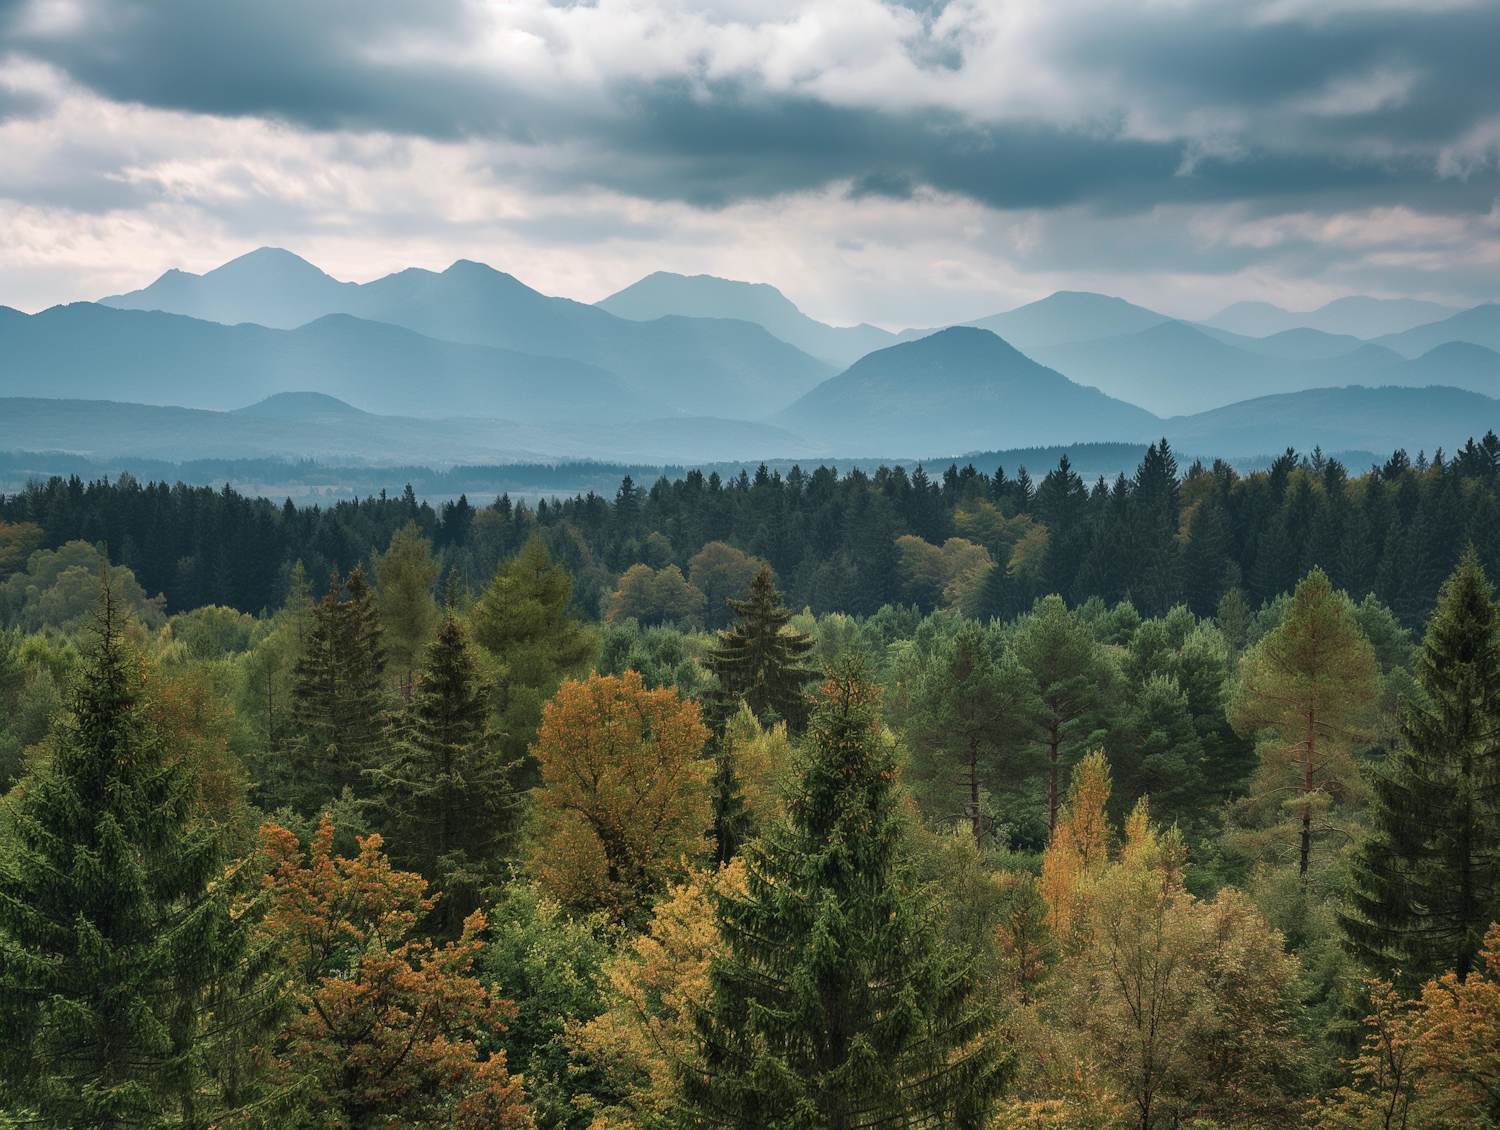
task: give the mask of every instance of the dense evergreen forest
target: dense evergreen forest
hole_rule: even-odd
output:
[[[206,488],[53,479],[0,502],[0,1127],[521,1130],[1286,1128],[1500,1127],[1500,770],[1499,439],[1490,434],[1451,457],[1393,459],[1357,477],[1314,452],[1241,477],[1224,463],[1180,469],[1162,442],[1129,478],[1086,485],[1063,462],[1040,478],[966,468],[709,476],[546,503],[426,506],[413,494],[303,510]]]
[[[372,563],[371,553],[414,520],[471,592],[535,533],[575,577],[575,599],[586,616],[603,616],[620,577],[636,564],[688,573],[704,546],[718,541],[771,565],[795,608],[869,616],[886,604],[959,607],[971,615],[1011,617],[1053,591],[1074,604],[1096,596],[1111,604],[1127,598],[1143,613],[1158,615],[1180,602],[1204,617],[1231,591],[1254,608],[1284,592],[1316,563],[1345,591],[1376,594],[1408,627],[1419,628],[1464,547],[1473,543],[1488,566],[1500,560],[1499,440],[1492,434],[1430,461],[1398,451],[1384,465],[1356,475],[1335,461],[1288,452],[1265,471],[1241,476],[1223,461],[1180,469],[1165,442],[1151,448],[1134,476],[1086,483],[1063,460],[1037,480],[1023,468],[984,470],[952,465],[938,477],[901,467],[839,475],[835,468],[747,473],[726,481],[696,472],[643,487],[625,478],[613,500],[593,494],[520,506],[503,497],[480,509],[464,498],[433,508],[407,493],[300,509],[210,488],[56,478],[0,500],[0,522],[39,527],[37,547],[55,549],[75,540],[101,545],[171,612],[213,603],[255,614],[281,605],[297,561],[314,578]],[[685,606],[665,601],[655,619],[680,620]]]

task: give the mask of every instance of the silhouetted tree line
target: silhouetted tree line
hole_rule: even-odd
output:
[[[635,564],[682,568],[710,542],[724,542],[772,566],[792,606],[868,616],[887,603],[914,603],[926,611],[944,602],[940,591],[902,568],[901,537],[941,547],[957,537],[984,549],[993,567],[976,576],[963,610],[979,617],[1013,617],[1046,593],[1059,593],[1072,605],[1097,595],[1109,604],[1127,598],[1145,615],[1160,615],[1179,602],[1207,616],[1232,592],[1254,607],[1290,589],[1313,565],[1322,567],[1337,588],[1376,595],[1409,626],[1418,626],[1434,606],[1439,586],[1471,542],[1488,568],[1500,561],[1499,439],[1491,432],[1449,456],[1410,458],[1404,450],[1360,475],[1323,455],[1288,451],[1265,470],[1241,475],[1222,459],[1181,470],[1165,440],[1151,447],[1134,475],[1086,482],[1064,458],[1038,481],[1023,467],[991,473],[955,464],[938,476],[898,466],[839,474],[836,467],[721,476],[695,471],[642,488],[627,475],[613,500],[594,493],[527,506],[503,496],[481,510],[464,498],[434,508],[411,491],[305,508],[242,495],[232,489],[57,477],[0,500],[0,521],[40,525],[45,549],[76,540],[106,544],[111,561],[129,566],[148,592],[165,594],[169,612],[215,603],[254,613],[281,605],[299,559],[311,577],[352,570],[414,520],[472,591],[535,533],[577,579],[574,599],[595,616],[620,575]]]

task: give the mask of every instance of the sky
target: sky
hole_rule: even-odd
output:
[[[1354,0],[591,0],[0,0],[0,303],[28,311],[141,287],[170,267],[200,272],[262,245],[287,247],[339,278],[364,281],[411,265],[440,269],[459,257],[484,261],[545,292],[593,302],[657,269],[775,284],[812,316],[838,324],[929,325],[980,317],[1065,289],[1109,292],[1180,317],[1201,317],[1244,298],[1305,310],[1346,294],[1422,297],[1464,306],[1500,298],[1500,2]]]

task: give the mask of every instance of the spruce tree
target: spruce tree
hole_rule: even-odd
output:
[[[267,1013],[264,1007],[250,1005],[260,961],[247,940],[250,916],[230,913],[235,884],[225,881],[219,836],[192,816],[191,781],[153,726],[138,659],[123,637],[123,616],[105,581],[96,618],[97,640],[72,689],[71,711],[48,738],[50,756],[10,795],[0,869],[0,1109],[25,1113],[28,1123],[71,1130],[175,1124],[200,1127],[235,1097],[206,1070],[236,1029]]]
[[[358,566],[343,584],[334,572],[326,597],[312,608],[305,643],[294,667],[292,695],[295,737],[280,768],[282,799],[304,814],[313,814],[362,782],[362,774],[376,764],[384,743],[383,720],[385,652],[382,629],[373,590]]]
[[[858,660],[847,660],[829,682],[811,726],[808,759],[786,816],[746,849],[748,882],[744,894],[723,891],[716,899],[717,921],[728,952],[711,963],[712,997],[697,1022],[702,1058],[683,1078],[691,1122],[698,1125],[763,1130],[984,1124],[991,1101],[1006,1079],[1005,1060],[983,1036],[991,1019],[976,999],[969,965],[942,945],[933,909],[903,856],[904,805],[895,785],[894,750],[882,731],[876,688]]]
[[[392,760],[372,775],[390,835],[391,857],[400,867],[421,871],[444,895],[437,909],[453,935],[475,907],[473,881],[504,847],[518,817],[518,799],[510,783],[511,766],[504,759],[489,725],[489,688],[482,679],[460,623],[449,614],[427,651],[423,672],[413,685],[411,703],[397,724]]]
[[[718,646],[706,661],[724,689],[741,697],[765,725],[784,720],[792,732],[801,732],[807,720],[806,686],[818,673],[805,662],[815,643],[809,636],[789,629],[790,612],[782,604],[782,593],[775,588],[769,567],[763,565],[756,575],[745,600],[728,600],[739,621],[730,629],[719,634]]]
[[[1350,912],[1339,917],[1352,951],[1379,971],[1413,986],[1452,969],[1462,980],[1475,966],[1489,925],[1500,918],[1500,618],[1485,574],[1472,548],[1443,587],[1415,663],[1415,674],[1431,705],[1429,709],[1403,701],[1399,719],[1405,746],[1393,753],[1385,772],[1374,775],[1369,835],[1355,852]]]

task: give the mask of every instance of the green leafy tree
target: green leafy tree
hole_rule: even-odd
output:
[[[386,552],[376,559],[375,571],[379,594],[379,611],[390,665],[397,675],[403,701],[410,702],[415,667],[439,625],[440,619],[432,589],[441,568],[440,563],[432,558],[430,542],[421,535],[420,529],[413,520],[394,535]]]
[[[1035,682],[1038,706],[1033,719],[1039,744],[1044,748],[1048,763],[1048,836],[1055,831],[1060,800],[1060,770],[1066,756],[1091,740],[1104,707],[1110,702],[1116,675],[1090,627],[1068,610],[1061,597],[1053,595],[1038,600],[1032,611],[1018,620],[1010,643],[1014,656]]]
[[[1354,952],[1385,976],[1399,976],[1409,987],[1452,970],[1461,982],[1476,966],[1490,923],[1500,919],[1500,620],[1485,573],[1472,549],[1444,586],[1416,659],[1416,675],[1431,708],[1403,702],[1400,727],[1406,743],[1391,756],[1386,772],[1374,774],[1369,834],[1355,852],[1349,913],[1339,919]]]
[[[941,945],[934,908],[918,888],[904,853],[902,801],[895,786],[895,759],[879,720],[877,692],[858,660],[847,660],[829,682],[811,725],[809,755],[800,784],[789,799],[789,815],[746,849],[749,882],[743,895],[726,890],[717,896],[717,921],[728,952],[710,965],[713,994],[698,1022],[702,1061],[685,1069],[685,1093],[697,1124],[773,1130],[795,1127],[980,1126],[1006,1077],[1005,1059],[984,1037],[991,1019],[976,999],[969,963]]]
[[[816,644],[811,637],[788,628],[791,612],[782,605],[782,593],[775,588],[770,568],[763,565],[757,572],[745,600],[729,600],[729,606],[740,619],[732,628],[719,634],[718,645],[706,662],[725,690],[741,697],[764,724],[783,719],[794,733],[804,729],[807,717],[805,689],[817,674],[805,660]]]
[[[570,612],[571,579],[565,567],[552,562],[539,536],[533,536],[516,556],[501,564],[473,611],[471,621],[474,640],[499,663],[498,677],[493,702],[506,756],[512,760],[523,758],[540,722],[544,703],[554,694],[565,677],[582,673],[596,652],[597,638]]]
[[[953,637],[944,642],[934,662],[924,671],[915,696],[907,734],[913,742],[917,772],[924,780],[929,798],[944,817],[956,816],[968,824],[977,843],[986,833],[984,799],[997,785],[1014,783],[1024,773],[1019,761],[1030,720],[1039,707],[1031,674],[1008,656],[996,659],[993,642],[982,627],[967,620]]]
[[[0,1108],[26,1112],[31,1124],[68,1130],[163,1125],[204,1126],[243,1096],[210,1071],[217,1052],[266,1008],[246,1005],[262,989],[260,956],[247,935],[248,916],[232,913],[237,883],[225,880],[220,839],[212,828],[194,819],[190,773],[155,729],[139,661],[123,637],[124,617],[106,581],[96,615],[97,642],[72,689],[71,712],[49,738],[49,756],[9,799],[0,871]]]
[[[445,932],[455,936],[470,912],[477,908],[481,877],[513,833],[519,814],[519,800],[509,782],[513,766],[505,761],[489,725],[489,693],[459,622],[449,614],[427,652],[423,671],[412,689],[411,703],[397,723],[392,760],[372,775],[391,836],[393,861],[427,876],[443,896],[437,907]]]
[[[382,628],[374,593],[358,566],[344,583],[333,573],[326,597],[312,608],[304,645],[294,667],[292,694],[293,741],[279,762],[282,799],[304,814],[316,812],[362,781],[363,772],[376,766],[384,746],[383,721],[385,653]]]
[[[1324,812],[1358,775],[1348,751],[1372,708],[1379,683],[1374,649],[1360,631],[1346,595],[1334,590],[1323,570],[1315,568],[1299,583],[1280,623],[1242,659],[1242,677],[1233,721],[1242,733],[1274,728],[1279,739],[1263,747],[1262,765],[1254,790],[1260,801],[1280,800],[1296,821],[1299,838],[1299,875],[1306,879],[1310,863],[1315,815]]]

